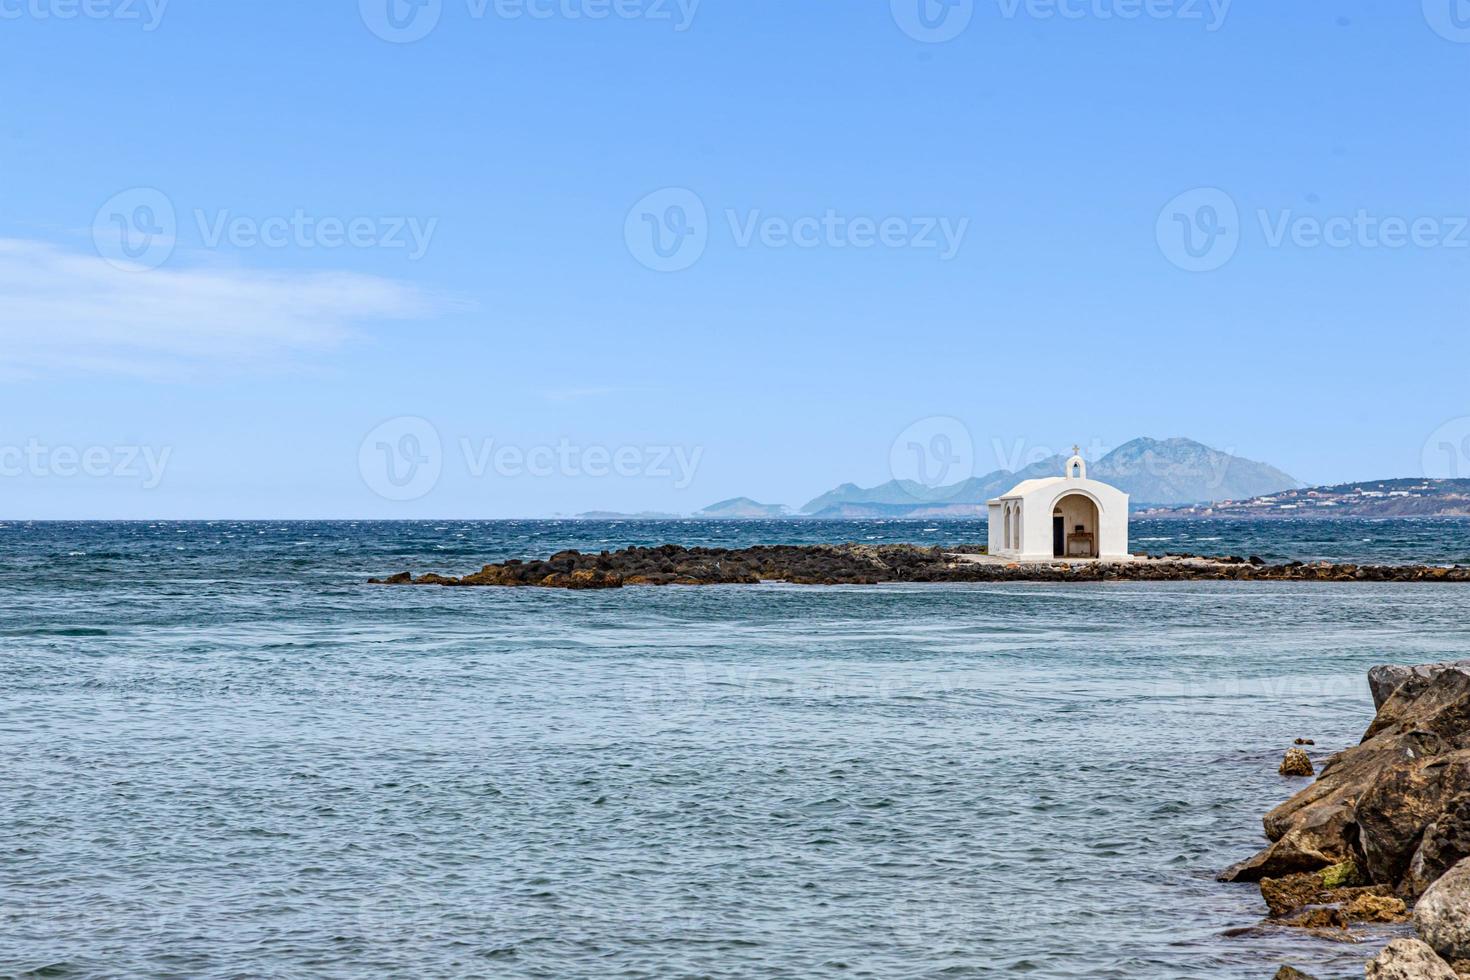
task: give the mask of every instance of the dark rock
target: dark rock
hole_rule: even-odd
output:
[[[429,573],[412,580],[413,585],[456,586],[460,584],[459,580],[449,578],[433,573]]]
[[[1408,910],[1404,901],[1396,896],[1366,893],[1358,895],[1341,906],[1344,914],[1351,922],[1388,923],[1404,922],[1408,919]]]
[[[1383,665],[1372,668],[1369,672],[1369,683],[1373,698],[1375,710],[1380,709],[1385,701],[1407,680],[1414,677],[1429,679],[1448,669],[1461,669],[1470,668],[1470,659],[1436,664],[1415,666]]]
[[[1322,850],[1308,842],[1308,835],[1293,835],[1276,842],[1255,856],[1229,868],[1219,877],[1222,882],[1257,882],[1267,877],[1281,877],[1309,871],[1315,871],[1337,864],[1344,855]]]
[[[1463,793],[1448,802],[1437,819],[1426,828],[1421,842],[1412,859],[1405,882],[1405,890],[1411,894],[1420,894],[1452,868],[1470,856],[1470,794]]]
[[[1208,560],[1183,556],[1160,560],[1072,563],[971,563],[935,547],[850,545],[762,546],[739,549],[686,548],[670,545],[588,555],[575,550],[564,550],[543,561],[509,560],[458,580],[437,576],[409,579],[374,580],[373,584],[416,584],[503,587],[612,587],[619,576],[623,585],[709,585],[754,584],[766,579],[800,584],[863,585],[891,582],[1021,582],[1172,581],[1189,580],[1298,581],[1306,579],[1340,581],[1427,581],[1431,570],[1423,567],[1389,567],[1269,565],[1236,557]],[[574,575],[587,569],[608,573],[598,586],[580,586],[585,580]],[[1442,570],[1444,581],[1470,581],[1470,569]]]
[[[1307,908],[1291,918],[1284,920],[1283,924],[1294,928],[1313,929],[1335,929],[1346,930],[1349,925],[1349,918],[1340,908],[1319,906]]]
[[[368,584],[387,585],[405,585],[412,584],[413,578],[410,572],[404,572],[382,579],[371,579]]]
[[[1456,815],[1446,814],[1447,804],[1470,791],[1470,749],[1427,759],[1412,757],[1388,767],[1363,794],[1356,807],[1359,842],[1365,869],[1374,881],[1397,883],[1405,880],[1428,828],[1446,817],[1453,822]]]
[[[1302,748],[1292,748],[1287,751],[1278,771],[1280,775],[1295,777],[1312,777],[1315,771],[1308,755]]]
[[[1259,883],[1262,897],[1272,918],[1282,918],[1309,906],[1348,906],[1365,897],[1394,897],[1393,889],[1386,885],[1360,885],[1360,876],[1353,862],[1345,862],[1321,871],[1299,873],[1277,878],[1264,878]]]
[[[1305,872],[1278,878],[1265,878],[1260,881],[1261,894],[1267,905],[1270,917],[1281,918],[1306,906],[1317,903],[1319,893],[1324,889],[1320,873]]]
[[[1272,980],[1315,980],[1315,978],[1292,967],[1288,966],[1282,966],[1274,976]]]

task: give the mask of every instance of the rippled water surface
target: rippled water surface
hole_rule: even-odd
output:
[[[1324,977],[1359,975],[1369,949],[1280,936],[1225,937],[1263,913],[1254,888],[1215,884],[1215,872],[1258,847],[1261,814],[1296,788],[1274,769],[1294,737],[1316,738],[1318,757],[1357,741],[1372,712],[1362,673],[1372,664],[1468,655],[1470,589],[1454,585],[1233,583],[649,589],[597,593],[369,588],[366,577],[407,569],[465,573],[490,560],[632,544],[779,541],[983,541],[983,526],[946,523],[619,524],[555,522],[0,525],[0,974],[205,976],[792,976],[1267,977],[1285,961]],[[1134,528],[1140,548],[1366,561],[1470,561],[1470,522],[1160,523]]]

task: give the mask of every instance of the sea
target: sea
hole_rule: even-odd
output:
[[[1323,978],[1353,976],[1398,927],[1374,927],[1358,945],[1257,927],[1265,910],[1253,886],[1218,884],[1217,872],[1262,846],[1261,815],[1305,784],[1276,775],[1284,750],[1307,737],[1316,763],[1359,740],[1373,713],[1364,673],[1374,664],[1470,657],[1470,585],[1234,582],[637,588],[600,592],[371,588],[366,579],[405,570],[465,574],[490,561],[663,543],[983,543],[984,525],[970,522],[442,521],[422,522],[0,523],[0,977],[791,977],[1266,978],[1286,963]],[[1140,550],[1383,563],[1470,563],[1470,521],[1136,521],[1132,543]]]

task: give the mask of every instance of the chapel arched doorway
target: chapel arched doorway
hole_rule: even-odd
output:
[[[1054,558],[1099,558],[1100,535],[1098,506],[1091,498],[1083,494],[1070,494],[1063,497],[1056,503],[1053,514],[1053,544]]]

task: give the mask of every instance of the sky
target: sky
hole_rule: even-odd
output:
[[[596,510],[690,512],[737,494],[797,506],[840,483],[956,479],[1082,446],[1093,457],[1138,436],[1183,436],[1281,467],[1306,483],[1422,475],[1470,477],[1470,0],[1250,3],[1221,0],[275,0],[0,0],[0,519],[540,517]]]

